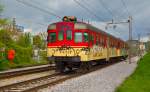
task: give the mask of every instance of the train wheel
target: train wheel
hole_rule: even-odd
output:
[[[72,72],[73,70],[71,66],[66,66],[64,71],[67,72]]]
[[[65,65],[64,62],[60,61],[55,61],[56,67],[56,72],[60,72],[63,73],[65,69]]]
[[[87,70],[90,70],[92,67],[92,62],[87,62],[86,64]]]
[[[91,62],[84,62],[82,63],[81,64],[81,68],[84,72],[89,71],[92,66]]]

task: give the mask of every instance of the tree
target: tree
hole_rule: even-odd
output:
[[[42,40],[40,36],[39,35],[35,35],[33,38],[33,45],[34,45],[39,48],[41,48],[42,44]]]
[[[31,34],[30,33],[26,33],[22,35],[21,35],[18,40],[17,43],[19,45],[23,47],[30,47],[31,45]]]
[[[25,42],[27,47],[31,46],[31,33],[26,33],[24,34],[25,40]]]
[[[10,36],[9,31],[5,30],[0,30],[0,42],[1,42],[7,46],[8,44],[13,43],[13,40],[11,38],[11,34]]]
[[[3,25],[4,25],[8,23],[8,19],[1,19],[0,17],[0,26]],[[0,4],[0,14],[1,14],[4,8],[5,7]]]
[[[147,41],[145,47],[146,45],[146,51],[149,52],[150,52],[150,41]]]

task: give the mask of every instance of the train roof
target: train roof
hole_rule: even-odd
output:
[[[88,29],[93,30],[97,32],[99,32],[105,35],[107,35],[113,38],[120,40],[124,42],[122,39],[118,38],[117,38],[114,36],[108,33],[107,33],[101,29],[93,26],[93,25],[81,22],[77,22],[76,24],[75,22],[75,27],[73,28],[78,29]]]

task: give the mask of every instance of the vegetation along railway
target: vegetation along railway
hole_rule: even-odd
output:
[[[47,41],[48,41],[47,48],[47,55],[49,60],[51,60],[55,61],[56,66],[56,70],[59,72],[64,72],[68,70],[72,70],[73,68],[77,68],[86,67],[88,70],[93,64],[97,64],[100,63],[104,61],[108,61],[108,62],[112,59],[118,58],[119,59],[126,59],[128,55],[127,52],[128,47],[127,43],[122,40],[111,35],[89,24],[82,22],[78,22],[75,16],[65,16],[62,22],[53,23],[49,25],[47,30],[48,34]]]

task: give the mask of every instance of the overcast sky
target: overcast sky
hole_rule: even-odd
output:
[[[127,19],[130,14],[133,18],[133,27],[132,25],[133,33],[133,39],[137,39],[138,34],[141,34],[142,38],[143,36],[146,41],[147,37],[147,33],[150,33],[150,0],[20,0],[28,3],[43,9],[49,12],[44,12],[29,6],[23,4],[18,2],[17,0],[0,0],[0,4],[4,5],[4,10],[2,14],[1,13],[2,17],[12,18],[16,18],[17,24],[26,28],[24,29],[32,29],[34,33],[47,31],[47,25],[54,22],[61,21],[61,19],[57,18],[57,17],[50,14],[50,12],[55,14],[61,17],[68,15],[75,16],[80,20],[85,19],[83,20],[87,22],[89,20],[91,24],[97,27],[102,29],[107,32],[120,38],[126,40],[128,39],[128,24],[123,24],[117,25],[117,26],[114,30],[110,25],[106,31],[105,29],[106,23],[112,20],[113,18],[115,22],[122,21],[126,21]],[[89,11],[86,10],[82,7],[78,5],[75,1],[77,1],[81,4],[85,6]]]

